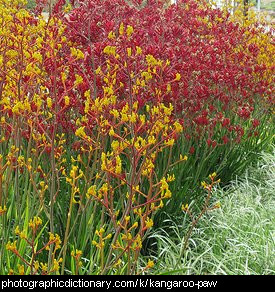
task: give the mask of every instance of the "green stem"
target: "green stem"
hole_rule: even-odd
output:
[[[131,252],[130,247],[128,247],[128,251],[127,258],[128,262],[127,271],[127,275],[130,275],[131,273]]]
[[[63,248],[63,259],[61,271],[61,275],[64,275],[65,261],[67,249],[67,247],[69,236],[69,232],[71,217],[72,210],[73,204],[73,194],[71,194],[70,204],[67,219],[66,229],[65,231]]]
[[[211,197],[212,189],[212,185],[208,191],[208,194],[204,204],[204,206],[200,213],[197,217],[196,219],[192,219],[192,223],[185,237],[184,241],[184,245],[182,249],[181,250],[180,255],[176,264],[177,265],[179,264],[181,260],[185,253],[188,243],[189,240],[193,230],[202,216],[207,212],[209,203]]]

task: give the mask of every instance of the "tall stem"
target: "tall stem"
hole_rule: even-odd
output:
[[[73,194],[71,194],[70,204],[67,218],[66,231],[65,229],[64,241],[63,248],[64,246],[63,253],[63,259],[61,271],[61,275],[64,275],[65,261],[67,249],[67,245],[69,236],[69,232],[71,217],[73,202]]]
[[[177,262],[177,266],[179,264],[182,257],[183,257],[187,247],[188,243],[189,240],[193,230],[196,226],[201,217],[207,212],[209,203],[211,197],[212,189],[212,185],[208,191],[208,194],[204,204],[204,206],[200,213],[195,220],[192,215],[191,219],[192,217],[192,222],[190,227],[185,237],[184,241],[184,245],[182,249],[179,257]]]
[[[56,58],[54,58],[54,62],[53,83],[53,93],[55,105],[54,114],[52,135],[51,138],[51,159],[50,157],[51,163],[51,178],[50,199],[50,232],[54,234],[54,204],[56,188],[56,173],[55,152],[55,139],[57,128],[57,116],[56,116],[58,111],[57,86],[57,69]],[[48,264],[50,267],[50,263],[52,258],[53,247],[51,246],[50,248],[48,260]],[[55,55],[55,53],[52,54]]]

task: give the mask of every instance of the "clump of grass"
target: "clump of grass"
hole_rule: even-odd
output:
[[[275,220],[274,216],[275,206],[274,190],[275,186],[275,161],[274,154],[263,154],[262,159],[257,165],[247,171],[246,175],[233,181],[227,189],[217,189],[213,195],[215,200],[219,199],[222,207],[209,213],[200,220],[189,241],[189,245],[183,258],[179,259],[180,252],[184,243],[184,238],[189,224],[188,217],[183,215],[183,218],[171,218],[166,221],[166,227],[157,230],[149,238],[155,242],[155,255],[156,266],[155,273],[166,274],[248,274],[275,274],[274,246],[275,230]]]
[[[261,7],[262,9],[271,10],[275,10],[275,1],[267,1],[263,3],[262,2]]]

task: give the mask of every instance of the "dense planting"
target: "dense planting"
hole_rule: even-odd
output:
[[[148,1],[146,6],[140,1],[133,1],[135,5],[126,5],[124,1],[80,1],[80,6],[74,9],[66,18],[68,38],[86,52],[85,59],[78,73],[84,77],[82,96],[87,88],[91,89],[91,79],[94,86],[91,90],[94,98],[102,94],[102,78],[95,76],[96,69],[107,67],[105,48],[113,48],[121,56],[115,61],[117,65],[126,68],[117,77],[124,85],[123,92],[120,96],[125,100],[125,92],[131,92],[141,108],[144,104],[162,102],[173,105],[175,115],[185,129],[178,147],[172,154],[176,156],[189,154],[190,161],[184,167],[180,166],[179,181],[191,176],[193,181],[184,183],[185,192],[190,192],[209,173],[218,169],[224,183],[240,172],[256,157],[253,153],[258,153],[270,135],[266,125],[274,99],[272,95],[274,66],[272,60],[274,49],[269,36],[248,21],[242,23],[230,21],[230,14],[210,8],[205,2],[189,1],[178,1],[178,5],[165,9],[161,1]],[[161,71],[149,72],[153,76],[146,76],[142,72],[153,64],[154,59],[160,59],[166,64]],[[141,62],[135,55],[138,50],[138,55],[146,57],[146,62]],[[174,187],[174,191],[178,192],[182,184]],[[160,162],[157,169],[164,169]],[[125,82],[130,74],[131,82]],[[179,82],[170,82],[178,77]],[[102,18],[102,10],[107,17]],[[119,33],[125,28],[125,34]],[[110,51],[110,57],[116,59]]]
[[[143,243],[154,224],[161,225],[161,220],[154,220],[167,204],[166,212],[186,212],[192,219],[186,242],[198,221],[207,211],[219,208],[219,204],[210,201],[213,188],[220,180],[224,182],[242,171],[272,137],[273,83],[274,66],[272,62],[274,51],[272,36],[256,25],[231,21],[229,13],[211,7],[204,1],[187,0],[171,6],[159,1],[100,1],[92,0],[67,2],[59,0],[50,9],[49,19],[45,20],[41,14],[49,1],[38,1],[34,11],[26,10],[24,0],[0,0],[0,239],[0,272],[14,274],[96,274],[147,273],[154,264],[150,259],[147,264],[140,266],[139,259]],[[191,198],[195,198],[201,209],[195,216],[189,206]]]

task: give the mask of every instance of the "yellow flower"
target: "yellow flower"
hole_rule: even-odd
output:
[[[129,38],[132,34],[133,34],[134,30],[132,26],[131,25],[127,25],[126,33]]]
[[[132,53],[132,49],[131,48],[127,48],[127,51],[128,57],[131,57]]]
[[[83,77],[77,74],[75,74],[75,79],[74,86],[78,86],[78,85],[83,83]]]
[[[138,222],[134,222],[134,223],[131,228],[132,229],[134,229],[138,227]]]
[[[4,207],[0,206],[0,216],[4,214],[5,212],[6,214],[7,208],[4,204]]]
[[[11,251],[14,252],[17,250],[16,245],[17,242],[15,240],[12,244],[10,241],[6,244],[6,249]]]
[[[217,208],[221,208],[221,203],[219,202],[217,202],[214,207]]]
[[[42,272],[45,273],[47,273],[48,267],[49,266],[45,263],[43,263],[41,262],[40,264]]]
[[[40,265],[38,261],[36,261],[35,260],[34,265],[35,270],[38,270]]]
[[[185,154],[183,157],[181,153],[180,155],[180,160],[184,161],[188,160],[188,158]]]
[[[72,6],[69,2],[64,8],[64,13],[68,13],[72,10]]]
[[[69,106],[70,102],[70,100],[69,96],[64,96],[64,102],[66,106]]]
[[[181,124],[177,121],[174,123],[175,131],[177,133],[179,133],[183,131],[183,128]]]
[[[108,189],[109,191],[108,184],[106,183],[104,183],[100,189],[98,191],[98,197],[99,199],[102,198],[103,195],[107,195]]]
[[[98,74],[102,73],[101,67],[99,66],[95,71],[96,75],[100,75]],[[88,92],[87,95],[85,91],[85,95],[86,98],[90,97],[90,91],[89,89],[89,94]]]
[[[116,140],[114,140],[111,145],[111,149],[112,148],[114,152],[117,152],[120,146],[120,143]]]
[[[115,33],[112,31],[110,31],[108,35],[108,38],[111,39],[115,39],[116,37]]]
[[[170,140],[165,141],[165,145],[169,146],[173,146],[175,142],[175,140],[173,139],[168,139]]]
[[[107,170],[106,159],[107,161],[106,154],[103,152],[101,155],[101,170],[103,171]]]
[[[133,113],[129,115],[128,116],[129,120],[131,123],[135,123],[136,121],[136,117],[138,116],[134,113]]]
[[[52,100],[49,96],[47,99],[47,104],[48,108],[50,108],[51,110],[52,106]]]
[[[172,176],[168,174],[167,178],[167,182],[170,182],[175,181],[175,175],[173,174]]]
[[[146,60],[148,64],[148,65],[154,67],[152,66],[157,66],[158,64],[158,60],[154,58],[154,56],[150,54],[149,54],[147,55],[146,56]]]
[[[61,248],[61,244],[62,242],[59,235],[57,234],[55,234],[55,250],[60,249]]]
[[[50,245],[54,243],[55,243],[55,247],[54,252],[58,249],[62,248],[61,247],[61,244],[62,242],[59,235],[57,234],[54,235],[53,233],[49,232],[49,237],[48,246],[47,244],[46,250],[49,250],[50,249],[49,246]]]
[[[53,267],[53,271],[59,271],[60,267],[60,263],[64,260],[61,258],[58,260],[54,259]]]
[[[109,134],[110,136],[114,136],[115,134],[113,127],[111,127],[110,131],[109,129]]]
[[[136,250],[140,250],[142,247],[142,242],[140,234],[138,234],[135,241],[134,240],[133,249]]]
[[[173,106],[170,102],[169,107],[167,107],[163,104],[160,104],[160,106],[163,110],[163,111],[166,116],[170,116],[172,114],[173,108]]]
[[[36,45],[38,48],[42,48],[43,38],[42,37],[38,37],[36,40]]]
[[[139,118],[142,125],[144,125],[145,124],[146,116],[144,115],[140,115]]]
[[[110,114],[112,114],[115,118],[119,118],[119,114],[118,110],[114,109],[112,110],[110,110]]]
[[[141,55],[142,54],[142,50],[141,47],[137,46],[136,47],[136,55]]]
[[[181,79],[181,74],[180,73],[176,73],[176,75],[175,80],[178,81]]]
[[[206,189],[210,186],[204,181],[203,182],[202,180],[201,185],[204,189]]]
[[[116,267],[120,266],[122,262],[122,260],[120,259],[118,259],[113,266]]]
[[[87,136],[85,132],[85,126],[81,126],[83,127],[78,128],[75,133],[75,135],[81,138],[86,138]]]
[[[72,178],[76,178],[77,170],[78,170],[78,166],[74,165],[72,165],[70,173],[70,177]]]
[[[115,173],[117,174],[121,174],[122,170],[122,164],[121,159],[118,154],[116,157],[116,162]]]
[[[82,251],[77,249],[75,250],[77,251],[72,251],[71,254],[72,256],[78,258],[82,255]]]
[[[42,56],[39,52],[35,52],[33,55],[33,58],[37,61],[42,62]]]
[[[170,190],[169,191],[169,186],[165,177],[163,177],[160,182],[161,184],[160,188],[161,194],[161,198],[171,198],[172,194]],[[167,178],[171,179],[171,177],[169,177]]]
[[[136,139],[135,143],[134,144],[135,148],[139,151],[140,150],[144,147],[146,146],[146,139],[145,141],[142,137],[138,136]]]
[[[167,189],[162,198],[164,198],[168,199],[172,197],[172,194],[170,190],[168,189]]]
[[[105,47],[103,51],[105,54],[110,55],[116,56],[116,47],[114,46],[109,46],[109,45]]]
[[[24,275],[25,271],[24,273],[24,266],[19,264],[18,265],[18,271],[19,275]]]
[[[155,264],[154,263],[152,260],[149,260],[146,267],[148,269],[153,268]]]
[[[40,217],[34,216],[34,218],[32,219],[30,219],[29,223],[29,227],[33,229],[35,229],[40,225],[42,224],[42,221]]]
[[[151,136],[151,134],[148,138],[148,144],[155,144],[156,143],[156,139],[155,136]]]
[[[14,232],[15,232],[16,235],[19,235],[20,234],[20,230],[18,225],[17,225]]]
[[[84,59],[84,55],[83,52],[78,49],[77,49],[73,47],[69,50],[71,50],[71,55],[74,57],[78,59]]]
[[[89,199],[90,197],[91,196],[96,196],[96,185],[92,185],[92,187],[91,185],[87,191],[86,195]]]
[[[145,225],[147,229],[151,228],[153,225],[154,224],[152,219],[148,217],[147,218],[145,222]]]
[[[124,122],[128,122],[129,118],[129,116],[127,114],[123,113],[121,115],[121,120]]]
[[[182,210],[182,211],[186,212],[188,210],[189,206],[188,204],[182,204],[182,208],[181,206]]]
[[[123,21],[120,25],[119,30],[119,34],[122,35],[124,34],[124,26]]]
[[[217,175],[217,173],[215,172],[211,174],[210,173],[209,178],[212,180],[214,180]]]

